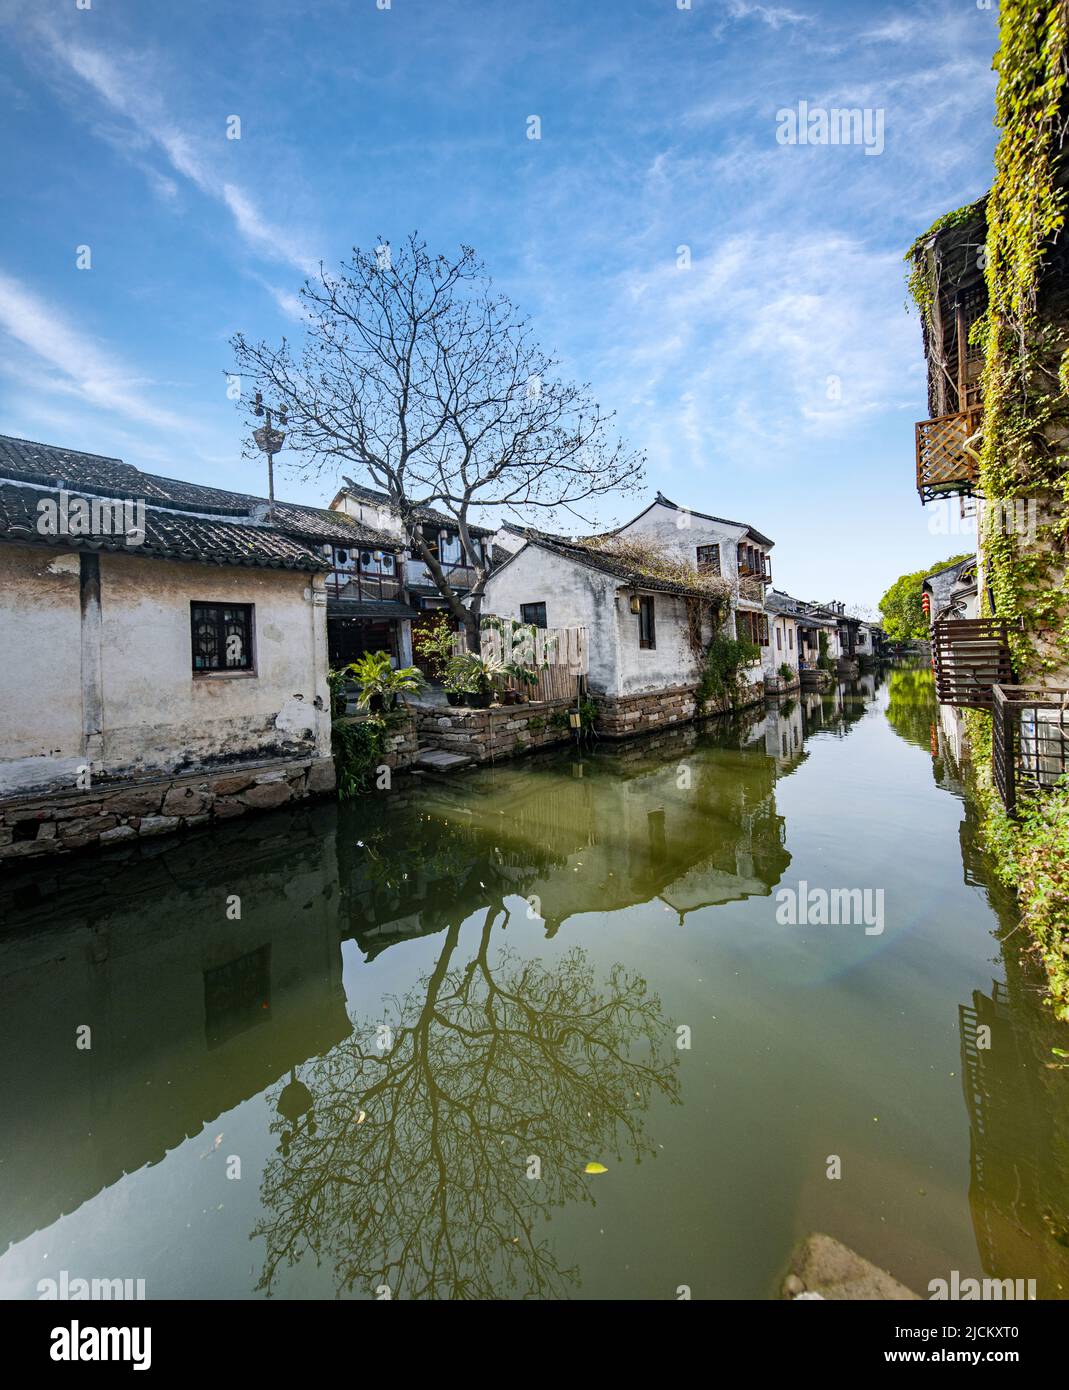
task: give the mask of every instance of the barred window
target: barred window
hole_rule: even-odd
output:
[[[716,575],[721,575],[720,544],[697,546],[697,566],[699,573],[704,573]]]
[[[194,673],[251,670],[253,665],[253,606],[248,604],[193,603],[191,607],[192,666]]]

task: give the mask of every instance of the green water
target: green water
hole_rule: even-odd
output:
[[[0,882],[0,1095],[0,1295],[35,1298],[41,1278],[144,1278],[148,1297],[536,1297],[717,1298],[772,1298],[794,1242],[816,1230],[831,1233],[920,1292],[951,1273],[1036,1279],[1040,1298],[1069,1292],[1069,1072],[1050,1049],[1069,1045],[1043,1008],[1009,902],[990,884],[954,762],[941,741],[928,675],[900,670],[719,725],[577,754],[570,750],[428,783],[410,777],[356,805],[319,804],[128,852],[43,866]],[[779,891],[812,888],[883,890],[880,922],[792,925],[777,921]],[[975,1047],[976,1025],[991,1029],[991,1048]],[[79,1026],[90,1027],[91,1048],[75,1046]]]

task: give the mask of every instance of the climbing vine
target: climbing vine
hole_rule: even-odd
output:
[[[385,742],[388,726],[388,715],[358,720],[335,720],[332,731],[332,738],[338,798],[342,800],[350,799],[368,787],[374,770],[381,762],[385,749]]]
[[[994,183],[987,198],[945,216],[911,248],[909,284],[929,334],[938,270],[928,241],[933,232],[972,220],[987,220],[983,266],[988,308],[970,331],[970,342],[982,349],[983,418],[978,491],[987,500],[981,544],[985,573],[984,610],[1007,620],[1018,677],[1035,682],[1069,669],[1069,614],[1065,600],[1065,564],[1069,518],[1069,258],[1061,242],[1066,213],[1065,147],[1069,126],[1069,1],[1001,0],[996,123],[1000,130]],[[1047,974],[1051,1001],[1058,1017],[1069,1020],[1069,786],[1040,797],[1022,798],[1017,822],[1008,818],[992,780],[992,721],[986,712],[967,710],[964,722],[973,760],[973,789],[980,806],[983,839],[1000,879],[1016,889],[1023,920]],[[1027,498],[1029,525],[1008,524],[1005,508]]]
[[[696,707],[699,715],[704,714],[710,700],[719,702],[727,698],[733,711],[737,709],[743,694],[742,668],[760,656],[760,648],[744,639],[732,638],[717,631],[707,646],[695,695]]]

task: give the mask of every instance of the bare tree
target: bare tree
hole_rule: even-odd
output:
[[[479,614],[488,568],[471,540],[470,525],[485,509],[494,522],[577,508],[608,494],[639,489],[643,458],[624,444],[585,386],[561,378],[558,362],[534,342],[528,321],[505,296],[497,293],[473,249],[463,246],[456,259],[431,254],[414,232],[396,253],[384,243],[371,252],[356,248],[337,276],[323,270],[300,291],[308,321],[304,342],[296,351],[285,338],[277,348],[236,335],[232,342],[240,375],[289,412],[288,439],[317,472],[349,473],[385,493],[402,519],[412,551],[423,560],[454,616],[466,627],[473,651],[478,649]],[[420,513],[428,506],[455,519],[465,562],[477,575],[464,606],[454,592],[435,550],[424,538]]]

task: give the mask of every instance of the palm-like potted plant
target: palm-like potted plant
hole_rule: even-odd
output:
[[[393,668],[389,654],[384,651],[366,653],[346,668],[360,688],[358,704],[373,714],[395,709],[404,694],[421,692],[426,683],[422,674],[416,667]]]

